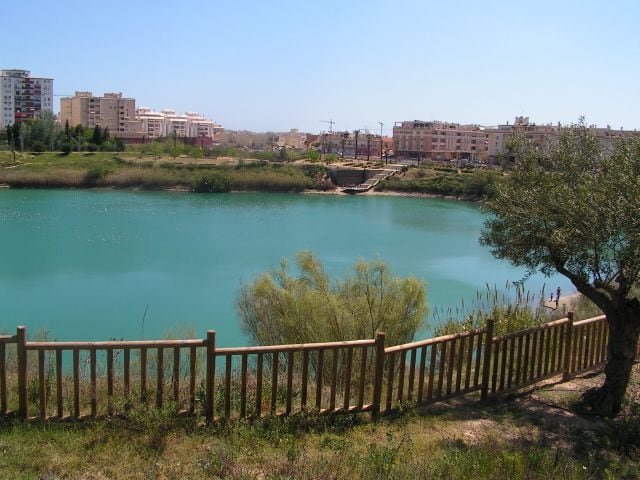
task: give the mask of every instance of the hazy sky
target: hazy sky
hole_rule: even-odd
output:
[[[0,68],[25,68],[35,76],[53,77],[55,94],[72,94],[77,90],[88,90],[96,94],[113,91],[135,98],[138,106],[200,112],[231,129],[320,131],[329,127],[319,120],[335,119],[335,130],[367,128],[377,132],[382,121],[387,134],[394,121],[421,119],[492,125],[512,120],[517,115],[527,115],[536,123],[572,122],[584,115],[588,123],[640,130],[640,1],[544,0],[531,1],[325,0],[319,2],[215,0],[169,2],[137,0],[81,1],[22,0],[2,3]]]

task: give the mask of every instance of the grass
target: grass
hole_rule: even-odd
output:
[[[249,191],[299,192],[318,185],[327,173],[323,170],[311,169],[307,166],[284,165],[280,163],[256,162],[242,162],[234,165],[203,163],[197,159],[181,159],[176,163],[170,159],[150,160],[129,158],[124,154],[106,152],[61,154],[57,153],[19,154],[15,163],[10,152],[0,152],[0,183],[16,188],[83,188],[104,187],[155,190],[178,188],[192,191],[203,175],[212,174],[224,179],[223,183],[233,190]]]
[[[411,168],[401,176],[391,177],[381,183],[376,189],[382,191],[392,191],[450,196],[468,199],[479,199],[493,196],[495,185],[502,176],[499,172],[482,168],[469,167],[460,169],[454,167],[435,164],[423,164],[423,165]]]
[[[541,389],[511,400],[482,404],[473,399],[438,404],[429,408],[408,410],[375,424],[369,422],[367,416],[320,416],[302,415],[286,418],[267,418],[254,423],[237,422],[207,426],[197,418],[174,418],[170,409],[154,410],[139,407],[124,417],[69,423],[3,423],[0,441],[0,471],[5,478],[93,478],[157,478],[161,479],[184,478],[361,478],[392,479],[536,478],[543,479],[638,478],[640,418],[636,415],[623,417],[613,421],[578,416],[561,408],[548,407],[533,400],[546,394]],[[636,367],[634,381],[638,382],[640,367]],[[567,385],[545,387],[550,391]]]

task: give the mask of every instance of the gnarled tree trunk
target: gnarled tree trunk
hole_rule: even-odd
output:
[[[609,329],[609,335],[607,349],[607,362],[605,368],[605,380],[602,386],[586,392],[583,399],[586,407],[592,412],[612,418],[620,412],[636,355],[640,333],[640,312],[635,309],[625,309],[625,312],[607,312],[607,317]]]

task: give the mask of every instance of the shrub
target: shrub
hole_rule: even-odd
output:
[[[84,180],[84,185],[89,186],[94,186],[98,184],[102,180],[103,180],[107,172],[104,167],[99,165],[95,165],[88,169],[85,175]]]
[[[215,172],[210,172],[199,175],[193,182],[193,191],[199,193],[216,193],[229,192],[231,189],[231,184],[229,180],[225,175]]]
[[[44,152],[46,149],[46,145],[40,140],[36,140],[35,142],[34,140],[31,150],[34,152]]]
[[[411,341],[423,325],[428,310],[424,283],[413,277],[402,278],[393,276],[387,264],[378,260],[370,262],[360,261],[354,265],[352,272],[342,280],[331,280],[324,270],[320,261],[306,250],[297,254],[295,260],[299,273],[297,277],[289,274],[287,260],[282,260],[278,269],[258,275],[251,283],[242,286],[236,302],[243,328],[248,335],[258,344],[281,344],[354,340],[374,337],[377,331],[386,331],[386,344],[391,345]]]

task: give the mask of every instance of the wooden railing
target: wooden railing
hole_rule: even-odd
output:
[[[88,400],[89,416],[96,417],[99,408],[108,415],[116,413],[114,394],[118,388],[121,408],[126,409],[132,400],[134,389],[141,403],[149,401],[152,388],[149,381],[150,369],[155,371],[155,406],[163,407],[167,394],[165,357],[171,357],[170,380],[171,399],[177,410],[194,413],[196,406],[197,349],[206,345],[206,340],[120,341],[96,342],[27,342],[25,328],[18,327],[17,336],[18,406],[21,417],[29,418],[28,382],[29,352],[37,353],[37,383],[39,418],[49,418],[48,401],[52,381],[55,387],[55,416],[59,418],[66,416],[76,419],[84,415],[82,411]],[[98,395],[98,354],[103,356],[106,378],[100,378],[105,395]],[[184,403],[181,380],[184,376],[188,383],[186,409],[180,408]],[[64,354],[71,355],[71,375],[65,374]],[[189,359],[187,374],[181,374],[183,351]],[[81,367],[88,367],[89,375],[88,383],[81,381]],[[65,390],[72,398],[65,403]],[[98,405],[99,398],[104,397],[104,405]],[[122,361],[115,361],[121,354]],[[131,364],[136,363],[135,372]],[[68,412],[63,408],[68,404]],[[137,352],[137,358],[132,358]],[[150,355],[155,361],[150,360]]]
[[[389,411],[394,405],[409,401],[424,404],[468,393],[482,388],[481,366],[481,354],[488,335],[486,328],[478,330],[440,337],[387,348],[385,350],[386,362],[386,396],[385,409]]]
[[[231,348],[216,348],[216,332],[209,331],[206,339],[150,341],[66,342],[28,342],[25,328],[19,326],[14,336],[0,336],[0,417],[15,415],[24,418],[77,418],[124,413],[137,402],[171,408],[177,413],[203,413],[209,421],[221,418],[253,418],[265,415],[288,415],[307,410],[320,413],[349,412],[371,412],[375,419],[381,412],[390,411],[405,403],[424,404],[480,391],[482,398],[515,390],[562,373],[565,378],[603,365],[606,360],[608,330],[605,316],[574,322],[571,312],[568,317],[533,328],[497,337],[493,333],[493,323],[490,319],[484,328],[385,348],[385,333],[378,333],[375,339],[340,342]]]
[[[324,413],[340,411],[357,412],[371,411],[374,400],[368,396],[373,379],[371,365],[376,365],[376,346],[385,340],[383,335],[376,340],[363,340],[342,342],[215,349],[212,368],[214,373],[210,383],[215,392],[220,392],[222,396],[219,402],[222,408],[221,416],[228,418],[235,415],[243,418],[260,416],[267,411],[272,415],[310,409]],[[217,361],[224,358],[224,366],[218,383]],[[213,403],[210,407],[213,416],[217,406]],[[235,405],[231,396],[237,397]]]

